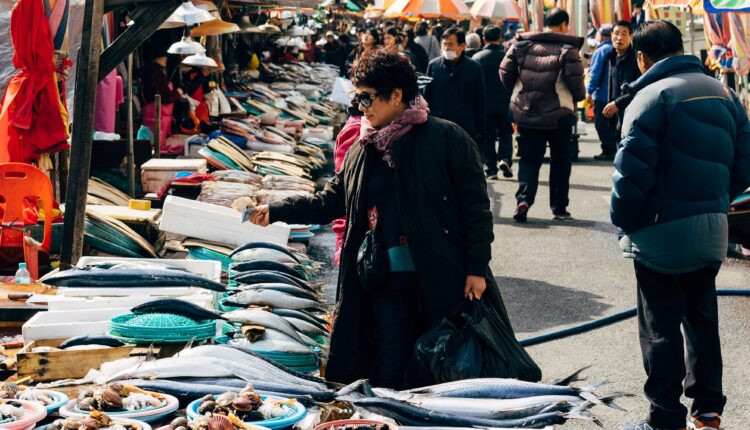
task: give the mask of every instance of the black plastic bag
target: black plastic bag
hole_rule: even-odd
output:
[[[426,385],[465,379],[486,377],[513,378],[534,382],[541,380],[541,370],[516,339],[512,330],[485,300],[476,300],[462,305],[461,309],[453,315],[440,321],[416,341],[412,363],[412,379],[415,384]]]

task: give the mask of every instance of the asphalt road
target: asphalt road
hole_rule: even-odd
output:
[[[503,179],[490,182],[489,187],[495,224],[492,267],[519,339],[571,326],[635,306],[635,279],[632,260],[624,259],[619,250],[614,228],[609,221],[609,197],[613,168],[611,163],[596,162],[591,158],[600,151],[594,135],[585,136],[581,143],[580,161],[573,165],[569,209],[575,220],[565,222],[553,221],[548,205],[548,164],[544,165],[540,176],[541,184],[535,205],[530,210],[528,224],[517,224],[511,219],[515,206],[516,181]],[[543,370],[545,381],[562,377],[584,366],[593,366],[583,374],[588,378],[582,384],[603,380],[611,381],[603,391],[622,391],[636,395],[617,402],[628,411],[620,412],[599,406],[592,410],[608,429],[617,429],[621,423],[636,421],[646,416],[648,404],[641,390],[646,377],[642,367],[635,318],[591,332],[528,348],[529,352]],[[723,429],[743,429],[750,418],[746,402],[750,397],[750,370],[748,366],[750,355],[750,297],[719,298],[725,389],[728,401],[725,411]],[[717,288],[737,289],[750,287],[750,261],[729,260],[721,270],[717,282]],[[599,427],[590,422],[570,421],[564,429],[594,429]]]
[[[573,167],[569,209],[575,220],[562,222],[553,220],[548,205],[548,164],[543,165],[537,204],[530,209],[528,224],[517,224],[512,219],[515,203],[515,179],[492,181],[488,185],[494,218],[494,235],[492,269],[502,293],[518,338],[522,339],[606,316],[635,306],[635,280],[632,261],[622,257],[608,213],[612,163],[596,162],[591,158],[600,151],[595,135],[582,138],[580,160]],[[610,381],[600,392],[620,391],[632,393],[634,397],[620,399],[617,403],[628,411],[622,412],[597,405],[592,411],[603,423],[605,429],[618,429],[621,423],[637,421],[644,417],[649,405],[641,392],[645,377],[642,366],[635,318],[597,330],[529,348],[529,352],[543,370],[545,382],[563,377],[585,366],[593,366],[582,374],[587,379],[577,384],[583,386],[602,380]],[[750,398],[750,297],[719,298],[725,387],[728,403],[725,410],[723,429],[742,429],[750,420],[750,411],[744,402]],[[737,289],[750,287],[750,261],[729,260],[718,275],[718,288]],[[325,227],[314,241],[311,250],[312,257],[328,262],[333,251],[333,236]],[[327,283],[327,295],[332,301],[336,275],[329,264],[324,279]],[[574,420],[561,427],[565,429],[599,429],[591,422]]]

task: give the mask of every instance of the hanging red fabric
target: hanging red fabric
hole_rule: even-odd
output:
[[[42,0],[19,0],[12,10],[10,27],[14,49],[13,62],[17,71],[9,82],[0,107],[0,162],[29,162],[37,159],[43,153],[59,151],[68,147],[67,110],[61,100],[58,89],[54,61],[54,49],[49,25]]]

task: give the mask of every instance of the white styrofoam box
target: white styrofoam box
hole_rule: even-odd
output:
[[[160,229],[167,232],[207,240],[239,246],[252,241],[261,241],[273,243],[284,246],[288,243],[290,231],[289,226],[273,224],[267,227],[262,227],[248,223],[242,223],[241,214],[231,208],[167,195],[163,208]]]
[[[220,282],[222,273],[221,264],[219,261],[193,260],[181,259],[160,259],[138,258],[114,257],[102,257],[84,256],[79,259],[76,267],[83,268],[90,265],[108,262],[137,262],[160,264],[181,268],[186,270],[193,274],[201,276],[205,278],[216,282]]]
[[[39,312],[30,318],[22,327],[22,334],[26,345],[34,340],[67,338],[82,335],[102,335],[107,333],[109,319],[114,316],[129,313],[129,308],[109,308],[107,309],[95,309],[84,312],[78,311],[67,311],[53,312],[47,311]]]
[[[144,192],[158,192],[166,185],[170,182],[175,179],[175,174],[180,171],[187,171],[193,173],[207,173],[207,162],[203,159],[177,159],[155,158],[148,161],[141,166],[141,180]]]
[[[33,303],[47,305],[49,311],[58,311],[81,310],[109,308],[131,308],[146,302],[157,299],[164,296],[150,296],[146,295],[130,296],[122,296],[108,297],[104,296],[92,297],[83,297],[64,295],[41,295],[37,294],[28,299],[26,303]],[[208,309],[213,309],[214,295],[207,293],[183,296],[179,296],[180,299]]]

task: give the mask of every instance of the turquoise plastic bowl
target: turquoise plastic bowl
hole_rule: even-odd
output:
[[[287,411],[286,415],[268,420],[248,422],[248,424],[265,427],[271,429],[277,430],[289,428],[305,417],[307,412],[305,407],[300,403],[296,401],[296,406],[292,407],[285,405],[281,406]],[[188,420],[192,421],[202,416],[197,411],[201,398],[190,403],[186,409]],[[290,400],[285,398],[273,396],[266,396],[264,395],[260,397],[264,400]],[[213,397],[218,398],[218,396]]]

